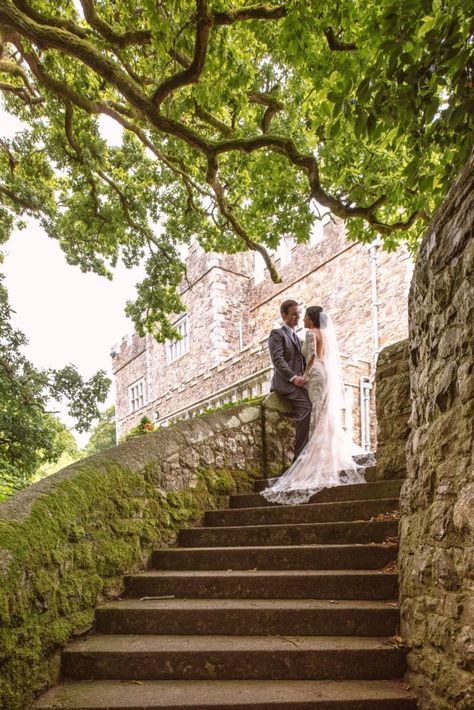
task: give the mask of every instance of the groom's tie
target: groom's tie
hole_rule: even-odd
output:
[[[294,343],[298,350],[300,350],[300,345],[299,340],[294,330],[292,328],[292,338]]]

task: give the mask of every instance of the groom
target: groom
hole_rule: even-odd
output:
[[[293,300],[285,300],[280,307],[280,312],[284,323],[283,327],[271,331],[268,342],[269,351],[274,369],[270,391],[275,391],[292,404],[296,423],[295,452],[293,461],[297,458],[308,441],[311,411],[312,407],[303,376],[306,364],[301,349],[301,343],[294,330],[298,324],[299,318],[298,303]]]

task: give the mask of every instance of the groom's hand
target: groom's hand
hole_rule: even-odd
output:
[[[304,387],[306,383],[306,381],[304,377],[300,376],[296,376],[292,381],[295,386],[300,387]]]

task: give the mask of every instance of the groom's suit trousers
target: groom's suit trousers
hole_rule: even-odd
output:
[[[307,389],[299,387],[293,386],[293,391],[288,393],[279,393],[284,397],[290,401],[293,407],[295,419],[295,443],[294,460],[296,460],[307,443],[309,436],[312,406],[308,394]]]
[[[280,328],[271,331],[269,338],[268,345],[274,371],[270,389],[277,392],[292,404],[295,418],[295,451],[294,458],[297,458],[308,441],[312,406],[306,388],[293,385],[290,381],[293,376],[303,376],[306,363],[300,348],[296,345],[286,328]]]

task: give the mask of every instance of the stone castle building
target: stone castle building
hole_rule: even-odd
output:
[[[356,441],[368,449],[374,449],[376,433],[372,386],[378,349],[407,336],[407,296],[412,270],[412,261],[404,249],[387,254],[377,242],[367,245],[347,241],[342,222],[329,219],[324,225],[320,222],[309,243],[297,244],[289,237],[284,240],[274,258],[283,282],[275,285],[270,279],[260,256],[249,252],[230,255],[206,253],[196,244],[191,245],[187,259],[187,278],[182,288],[182,298],[188,311],[175,319],[176,327],[183,337],[179,341],[159,344],[148,334],[144,339],[135,334],[125,338],[112,350],[113,370],[115,376],[117,434],[119,439],[146,415],[161,426],[223,404],[268,392],[271,369],[266,343],[269,331],[280,324],[279,305],[285,299],[294,298],[302,307],[319,304],[331,313],[337,332],[344,374],[346,399],[342,422]]]

